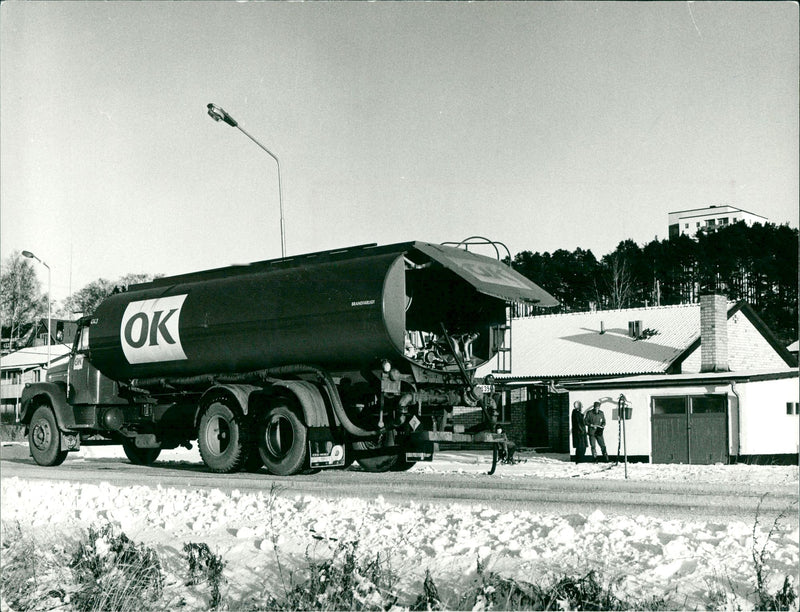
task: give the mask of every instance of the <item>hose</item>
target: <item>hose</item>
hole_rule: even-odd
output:
[[[367,430],[360,427],[350,420],[343,406],[337,389],[334,380],[328,372],[321,368],[309,365],[289,365],[263,371],[265,377],[290,374],[316,374],[323,383],[329,396],[334,413],[347,432],[356,437],[365,438],[374,437],[380,435],[381,430]]]

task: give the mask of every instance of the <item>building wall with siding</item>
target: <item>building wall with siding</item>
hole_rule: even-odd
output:
[[[747,317],[742,312],[737,312],[727,321],[728,351],[728,363],[730,371],[739,371],[786,368],[786,363]],[[701,364],[701,348],[699,347],[682,362],[681,373],[695,373],[700,372]]]

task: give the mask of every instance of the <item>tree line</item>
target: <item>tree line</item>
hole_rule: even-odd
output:
[[[511,263],[516,270],[544,288],[562,303],[555,312],[566,312],[694,303],[702,293],[714,291],[724,294],[731,300],[745,300],[750,304],[783,344],[787,345],[798,338],[798,230],[785,225],[738,222],[713,231],[701,232],[694,238],[684,235],[669,239],[652,241],[641,247],[630,239],[620,242],[614,251],[598,260],[591,251],[578,248],[573,251],[559,249],[552,253],[524,251],[515,255]],[[520,307],[517,315],[533,315],[541,313],[542,309]]]
[[[798,230],[785,225],[755,224],[751,226],[738,222],[710,232],[701,232],[694,239],[684,235],[672,239],[656,240],[642,246],[629,239],[619,243],[615,250],[598,260],[592,252],[581,248],[540,253],[526,250],[515,255],[511,263],[515,269],[544,288],[561,302],[556,312],[565,312],[690,303],[696,302],[700,294],[712,290],[726,294],[730,300],[747,300],[785,346],[798,338]],[[38,318],[46,317],[47,301],[31,263],[15,252],[4,263],[0,278],[0,315],[5,339]],[[73,319],[80,314],[90,314],[115,287],[148,281],[159,275],[128,274],[114,281],[99,279],[90,283],[53,308],[56,317]],[[517,315],[539,315],[543,309],[516,306]]]

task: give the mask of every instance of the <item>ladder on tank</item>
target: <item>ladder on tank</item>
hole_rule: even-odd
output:
[[[506,306],[506,323],[492,328],[492,346],[498,348],[496,357],[497,361],[496,368],[492,370],[492,374],[511,374],[511,325],[513,314],[511,305]],[[445,242],[441,244],[462,248],[468,251],[470,246],[487,245],[493,248],[498,261],[503,261],[500,251],[498,247],[502,247],[506,252],[508,260],[508,266],[511,267],[512,258],[508,247],[501,242],[491,240],[481,236],[472,236],[459,242]]]

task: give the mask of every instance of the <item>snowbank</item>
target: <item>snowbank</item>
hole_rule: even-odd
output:
[[[0,510],[4,524],[14,523],[55,541],[76,535],[91,524],[110,522],[133,539],[156,545],[172,572],[183,564],[181,549],[185,542],[205,542],[225,559],[230,595],[240,600],[267,590],[279,594],[287,577],[279,574],[277,560],[286,569],[306,566],[306,555],[319,559],[328,557],[339,542],[356,541],[363,554],[381,553],[401,577],[400,585],[409,595],[418,593],[427,568],[443,591],[457,592],[474,578],[477,558],[484,560],[488,569],[531,583],[562,574],[584,575],[593,568],[608,580],[621,579],[620,592],[637,598],[663,594],[682,606],[707,606],[707,593],[716,586],[737,596],[736,604],[747,608],[756,583],[752,552],[766,546],[766,569],[772,591],[778,588],[785,575],[797,575],[799,533],[793,521],[785,521],[768,541],[766,532],[773,522],[764,518],[753,539],[753,523],[666,520],[645,516],[606,517],[600,509],[564,516],[518,511],[499,511],[484,505],[393,503],[378,499],[329,499],[310,495],[284,496],[268,492],[231,492],[138,486],[117,487],[109,483],[85,484],[2,478]],[[661,466],[633,465],[628,468],[636,478],[705,478],[712,482],[765,483],[781,484],[797,482],[797,467],[768,469],[764,466]],[[585,472],[584,477],[618,478],[621,470],[601,470],[597,465],[577,466],[549,457],[529,457],[526,463],[500,467],[502,478],[553,477]],[[485,473],[488,458],[480,453],[442,453],[436,462],[413,469],[442,472]],[[77,461],[120,451],[115,449],[85,449]],[[164,460],[193,460],[190,451],[180,451]]]

